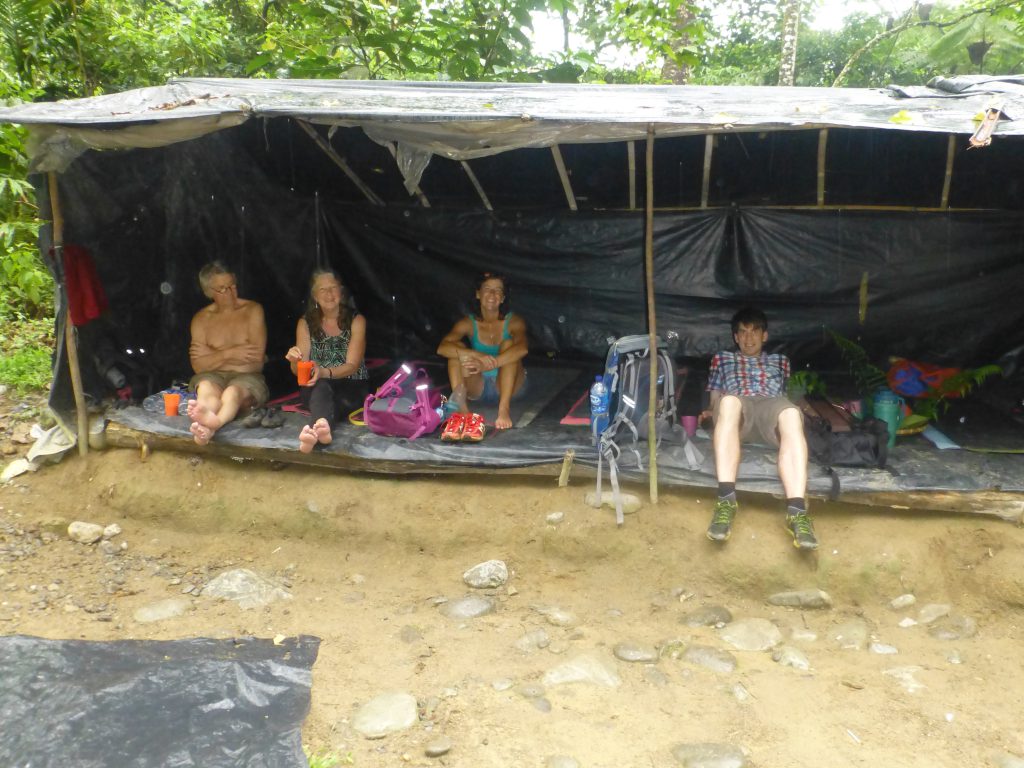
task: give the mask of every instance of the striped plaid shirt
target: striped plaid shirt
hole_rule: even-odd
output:
[[[720,391],[726,394],[741,396],[758,396],[771,397],[784,395],[786,382],[790,374],[790,363],[785,355],[763,353],[757,356],[746,356],[739,352],[721,351],[713,357],[710,368],[707,389],[711,391]]]

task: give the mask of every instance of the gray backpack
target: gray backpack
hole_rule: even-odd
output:
[[[618,483],[618,464],[623,448],[630,450],[635,457],[638,469],[644,472],[644,462],[638,445],[649,438],[648,414],[650,399],[650,344],[648,335],[631,335],[611,341],[606,361],[605,377],[609,390],[609,425],[597,438],[598,458],[596,502],[599,507],[601,500],[603,463],[607,462],[615,501],[617,524],[623,525],[623,515]],[[673,432],[677,421],[675,395],[675,367],[664,342],[659,336],[656,340],[657,372],[655,424],[656,435],[655,440],[659,442],[664,434]]]

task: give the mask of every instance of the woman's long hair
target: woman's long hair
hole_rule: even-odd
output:
[[[321,335],[324,315],[313,293],[316,281],[323,276],[330,276],[337,282],[340,288],[340,301],[338,323],[340,331],[348,330],[351,326],[351,321],[356,312],[355,307],[350,294],[339,275],[331,269],[316,269],[313,274],[310,281],[306,309],[304,315],[311,339]]]
[[[509,293],[508,282],[504,275],[498,273],[484,272],[479,274],[475,280],[475,293],[479,292],[485,282],[492,280],[498,280],[502,282],[503,300],[499,307],[499,318],[503,320],[509,310]],[[474,301],[475,305],[472,314],[479,320],[481,320],[479,301],[474,294]]]

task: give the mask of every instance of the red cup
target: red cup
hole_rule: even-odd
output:
[[[181,398],[180,393],[163,393],[163,398],[165,413],[166,416],[177,416]]]
[[[697,431],[698,425],[698,417],[694,415],[683,415],[681,418],[681,423],[687,435],[693,437]]]
[[[300,386],[307,386],[311,377],[314,364],[312,361],[299,361],[297,364],[297,379]]]

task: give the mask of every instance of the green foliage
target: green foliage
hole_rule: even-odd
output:
[[[965,369],[948,378],[937,387],[927,392],[921,397],[917,398],[912,409],[913,413],[928,420],[933,420],[946,411],[949,406],[948,399],[952,397],[962,397],[993,375],[1002,375],[1002,369],[997,365],[989,365],[971,369]]]
[[[5,291],[0,294],[0,326],[5,330],[0,336],[0,383],[10,386],[20,395],[32,390],[40,390],[45,388],[51,377],[51,356],[54,345],[53,334],[53,321],[49,318],[36,319],[25,317],[17,306],[11,303],[9,293]]]
[[[793,373],[788,379],[786,383],[787,387],[787,395],[796,396],[801,396],[805,394],[825,396],[826,392],[826,385],[818,373],[810,370],[801,370]]]
[[[858,393],[865,397],[869,396],[879,389],[888,389],[888,384],[885,373],[871,362],[866,352],[862,346],[831,329],[826,330],[838,347],[853,379]]]
[[[350,766],[355,764],[354,754],[351,751],[342,756],[332,752],[327,753],[315,754],[308,747],[304,746],[303,750],[308,762],[309,768],[337,768],[340,766]]]

